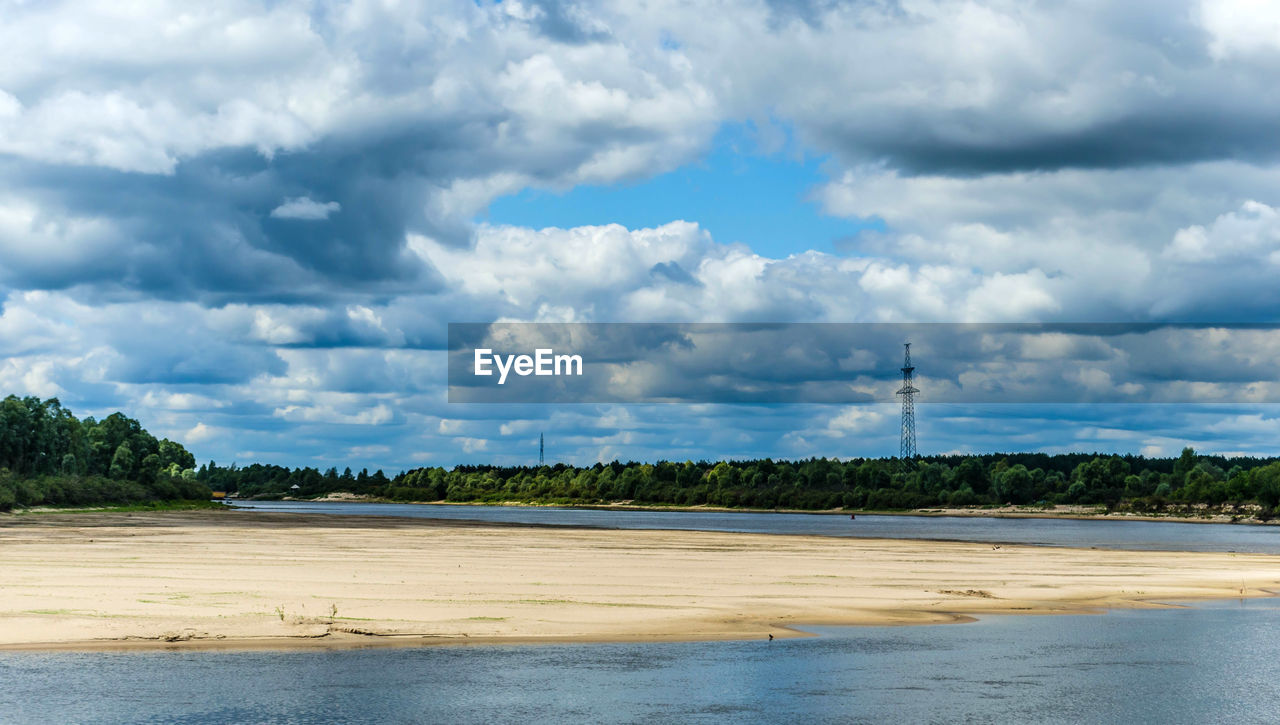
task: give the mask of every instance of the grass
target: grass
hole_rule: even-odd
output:
[[[50,514],[98,513],[109,512],[146,512],[169,511],[207,510],[227,508],[222,504],[214,501],[195,500],[185,501],[160,501],[143,503],[121,504],[106,504],[98,506],[47,506],[43,505],[37,508],[14,512],[21,515]]]

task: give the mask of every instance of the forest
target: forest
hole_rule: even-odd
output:
[[[1280,459],[1199,455],[1189,447],[1174,459],[1127,455],[1025,453],[930,456],[909,460],[885,458],[598,463],[583,468],[564,464],[507,467],[488,465],[418,468],[388,476],[382,471],[292,468],[268,464],[220,466],[212,461],[195,468],[195,457],[179,443],[150,435],[138,421],[116,412],[100,420],[77,418],[57,400],[7,396],[0,407],[0,511],[40,505],[60,506],[206,500],[217,490],[246,499],[312,498],[342,492],[390,501],[509,502],[582,505],[629,504],[801,510],[900,510],[942,507],[1084,504],[1137,512],[1187,512],[1208,507],[1266,520],[1274,517],[1280,502]]]
[[[96,421],[93,417],[78,419],[55,398],[45,400],[9,395],[0,404],[0,511],[41,505],[68,506],[209,500],[210,490],[196,479],[195,457],[179,443],[150,435],[139,422],[118,412]]]
[[[197,479],[213,488],[249,498],[312,498],[340,491],[392,501],[507,502],[592,505],[626,502],[643,505],[714,506],[737,508],[820,510],[901,510],[946,506],[1091,504],[1135,512],[1189,511],[1196,508],[1228,509],[1265,520],[1273,517],[1280,502],[1280,459],[1203,457],[1188,447],[1176,459],[1124,455],[1014,453],[965,456],[928,456],[913,460],[855,458],[847,460],[819,458],[797,461],[752,460],[711,462],[599,463],[585,468],[558,464],[534,467],[467,465],[451,468],[417,468],[388,478],[383,472],[295,469],[257,464],[241,468],[205,464],[196,472]]]

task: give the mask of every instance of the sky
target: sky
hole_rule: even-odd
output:
[[[894,455],[898,447],[894,405],[449,405],[444,347],[448,322],[1276,322],[1280,305],[1280,100],[1280,9],[1251,0],[1125,2],[743,0],[615,2],[228,1],[217,3],[0,0],[0,392],[58,398],[80,415],[125,411],[155,433],[182,441],[201,461],[379,468],[536,461],[538,432],[546,433],[548,458],[580,464],[601,460]],[[916,405],[921,453],[1032,450],[1175,454],[1185,445],[1226,454],[1280,454],[1280,412],[1274,405],[931,405],[926,388]]]

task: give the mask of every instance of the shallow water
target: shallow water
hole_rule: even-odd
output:
[[[1280,526],[1270,526],[1140,521],[860,515],[853,521],[847,515],[728,512],[687,512],[604,510],[560,508],[328,502],[243,502],[236,505],[269,511],[396,516],[544,524],[592,526],[628,529],[673,529],[905,539],[930,539],[1137,550],[1223,551],[1262,553],[1280,553]]]
[[[1121,610],[1102,615],[988,617],[970,624],[894,627],[809,628],[821,637],[778,641],[446,647],[308,652],[0,653],[0,720],[7,722],[160,723],[278,722],[282,723],[705,722],[1081,722],[1128,723],[1275,722],[1280,691],[1280,599],[1206,603],[1178,610]]]

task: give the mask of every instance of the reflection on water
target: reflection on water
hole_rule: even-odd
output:
[[[1274,722],[1280,692],[1280,602],[1272,599],[1222,602],[1175,610],[1116,611],[1102,616],[994,616],[970,624],[899,627],[811,628],[820,638],[737,642],[449,647],[316,652],[185,653],[2,653],[0,659],[0,719],[6,722],[280,722],[285,723],[492,722],[953,722]]]
[[[855,521],[844,515],[603,510],[562,508],[323,502],[244,502],[237,505],[259,510],[480,520],[502,522],[593,526],[630,529],[671,529],[909,539],[929,539],[1141,550],[1230,551],[1258,553],[1280,553],[1280,526],[1181,523],[1139,521],[858,515]]]

